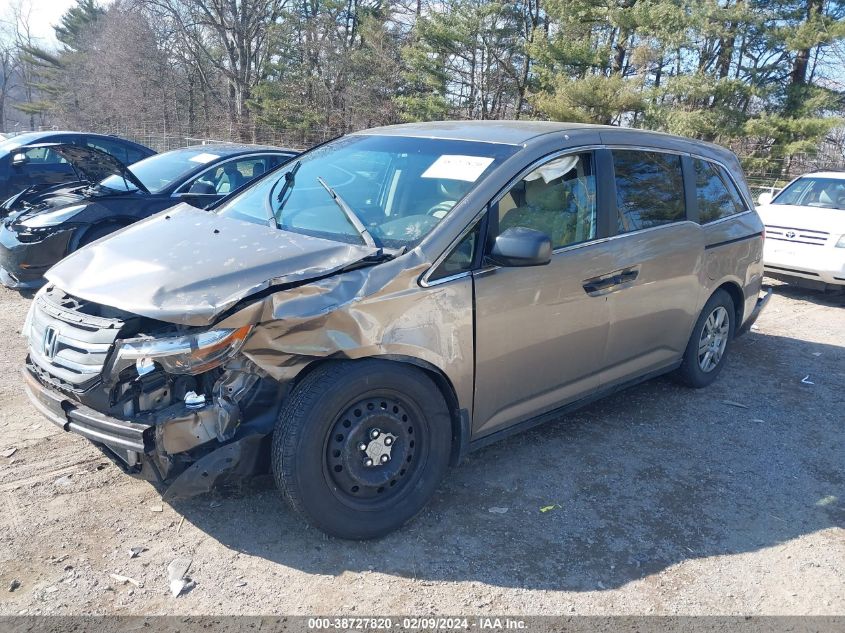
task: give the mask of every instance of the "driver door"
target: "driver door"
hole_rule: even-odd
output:
[[[516,225],[545,232],[552,240],[553,254],[549,265],[532,267],[485,266],[473,273],[475,288],[476,370],[473,435],[475,439],[592,394],[598,387],[609,327],[606,297],[588,282],[612,268],[612,245],[598,241],[595,158],[591,151],[558,156],[534,167],[490,208],[488,246],[499,233]]]

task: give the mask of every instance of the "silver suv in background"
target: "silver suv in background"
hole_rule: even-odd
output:
[[[24,331],[30,342],[25,374],[27,391],[36,407],[63,429],[84,435],[116,456],[127,470],[166,486],[169,498],[199,493],[255,472],[268,454],[277,484],[290,507],[327,533],[349,538],[375,538],[400,526],[423,507],[449,466],[472,449],[659,374],[673,372],[690,387],[705,387],[722,371],[734,337],[752,324],[769,295],[761,296],[763,231],[735,156],[718,146],[660,134],[606,127],[542,122],[441,122],[384,127],[353,134],[316,148],[208,212],[180,205],[73,253],[46,274],[49,284],[37,294]]]

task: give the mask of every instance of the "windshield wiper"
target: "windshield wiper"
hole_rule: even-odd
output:
[[[346,216],[349,221],[357,231],[367,246],[374,248],[378,248],[372,236],[359,217],[355,212],[343,199],[339,194],[320,177],[316,179],[326,190],[338,206]]]
[[[272,219],[276,228],[281,228],[279,216],[286,201],[285,197],[288,192],[295,183],[295,176],[301,165],[301,161],[297,160],[289,170],[284,174],[284,182],[276,197],[276,201],[278,204],[278,209],[274,211],[271,203],[270,208],[270,213],[268,219]]]

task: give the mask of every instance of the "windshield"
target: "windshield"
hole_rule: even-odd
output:
[[[802,177],[787,186],[771,203],[778,205],[796,205],[845,210],[845,178],[841,179],[817,177]]]
[[[357,244],[366,242],[356,224],[356,219],[364,226],[377,245],[393,248],[412,245],[423,237],[447,215],[458,201],[497,164],[517,151],[517,147],[499,144],[437,139],[355,135],[342,138],[308,152],[285,168],[260,181],[218,209],[221,215],[264,224],[275,222],[280,229]],[[333,198],[330,189],[340,198],[341,202]]]
[[[219,155],[199,148],[189,150],[178,150],[152,156],[132,164],[129,169],[136,178],[147,188],[150,193],[160,193],[172,183],[199,167],[220,157]],[[101,181],[100,186],[119,191],[129,191],[137,189],[132,183],[117,175],[112,175]]]

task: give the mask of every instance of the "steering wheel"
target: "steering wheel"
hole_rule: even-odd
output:
[[[430,208],[425,214],[431,216],[441,219],[453,208],[457,201],[450,201],[442,201]]]

